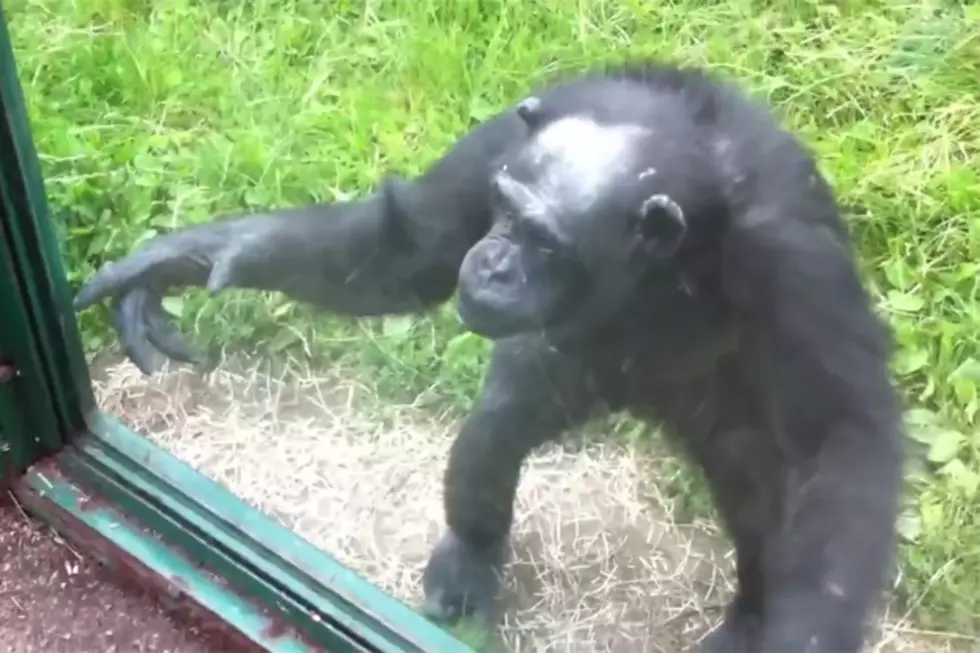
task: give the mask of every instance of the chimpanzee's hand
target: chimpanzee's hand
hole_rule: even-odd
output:
[[[183,342],[169,314],[163,309],[162,300],[168,291],[190,286],[206,287],[213,293],[230,286],[241,286],[260,271],[268,271],[270,258],[275,255],[276,245],[271,221],[252,218],[211,223],[156,237],[123,259],[106,265],[84,283],[74,302],[75,310],[83,310],[107,298],[112,298],[111,311],[113,326],[119,335],[124,352],[144,374],[150,374],[159,366],[158,352],[174,360],[196,364],[204,362],[204,356]]]

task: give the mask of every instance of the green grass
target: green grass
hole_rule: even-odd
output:
[[[851,213],[867,280],[897,333],[895,372],[909,406],[913,437],[929,456],[909,471],[908,507],[902,521],[903,590],[925,625],[980,631],[980,437],[976,426],[980,387],[980,8],[949,2],[755,0],[651,2],[647,0],[256,0],[241,3],[224,0],[5,0],[26,95],[74,284],[160,230],[222,214],[362,194],[387,171],[416,174],[477,120],[516,100],[541,72],[633,55],[652,55],[723,68],[774,105],[814,149]],[[201,343],[355,361],[390,396],[424,394],[430,401],[463,409],[478,387],[487,344],[462,334],[445,313],[427,319],[344,321],[313,313],[276,297],[233,293],[211,302],[198,291],[170,304]],[[94,350],[115,344],[102,312],[93,310],[81,316],[87,346]],[[676,497],[700,511],[706,509],[693,476],[680,474]]]

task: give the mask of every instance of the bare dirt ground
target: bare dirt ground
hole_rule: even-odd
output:
[[[91,558],[80,554],[45,527],[24,514],[9,494],[0,495],[0,653],[215,653],[232,650],[219,639],[198,631],[194,625],[170,617],[150,595],[136,588],[120,585],[112,573]]]
[[[372,392],[339,369],[318,372],[297,368],[272,376],[253,363],[227,362],[207,377],[186,370],[145,378],[129,363],[111,363],[95,375],[97,392],[103,407],[187,462],[314,543],[394,596],[413,606],[420,602],[420,576],[428,553],[442,532],[441,477],[454,425],[412,406],[383,405]],[[506,612],[499,635],[507,650],[515,652],[679,652],[688,650],[716,623],[731,588],[729,550],[709,526],[678,526],[652,480],[657,462],[625,447],[592,445],[574,453],[554,446],[531,458],[522,477],[513,541],[517,557],[507,573]],[[885,613],[868,651],[932,653],[977,649],[974,638],[916,631],[894,607]]]

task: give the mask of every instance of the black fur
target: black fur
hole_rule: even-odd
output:
[[[429,614],[448,619],[471,613],[489,616],[497,587],[494,573],[504,561],[521,463],[532,449],[607,409],[663,422],[675,442],[704,469],[737,552],[739,590],[723,626],[705,641],[704,651],[857,653],[866,622],[890,565],[902,461],[900,411],[888,374],[889,339],[861,286],[837,203],[809,153],[761,107],[699,70],[633,63],[586,74],[536,90],[533,100],[479,125],[418,180],[392,180],[381,192],[353,203],[283,210],[199,226],[156,239],[88,281],[76,300],[80,309],[111,295],[119,308],[117,325],[128,354],[147,372],[154,347],[179,360],[193,360],[153,309],[160,294],[177,285],[205,285],[217,264],[230,271],[215,288],[233,286],[278,290],[338,313],[362,316],[421,310],[448,300],[459,282],[465,285],[475,322],[491,321],[531,293],[567,292],[568,279],[530,280],[489,293],[494,255],[476,260],[490,238],[505,238],[508,247],[529,247],[524,235],[500,230],[491,175],[550,120],[584,112],[600,122],[645,124],[663,138],[643,153],[658,169],[658,183],[683,209],[683,231],[667,231],[676,247],[629,250],[631,243],[610,225],[611,213],[577,218],[575,242],[549,242],[578,274],[574,307],[565,301],[535,329],[511,315],[502,323],[482,392],[452,446],[444,483],[448,534],[433,553],[424,578]],[[612,201],[626,211],[635,183],[625,178]],[[661,229],[643,229],[639,242],[665,237]],[[631,270],[628,280],[599,270]]]

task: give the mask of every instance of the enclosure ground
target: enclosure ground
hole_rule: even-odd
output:
[[[0,497],[0,653],[218,653],[231,650],[216,638],[199,631],[194,625],[175,618],[164,610],[152,595],[132,586],[120,584],[111,571],[84,553],[76,551],[44,525],[26,515],[10,495],[4,491]]]
[[[206,377],[184,369],[147,379],[127,362],[102,362],[93,373],[101,405],[182,459],[410,605],[419,605],[420,576],[428,554],[442,532],[441,477],[455,424],[413,406],[390,406],[346,370],[277,369],[240,360],[226,362]],[[731,590],[729,549],[711,524],[678,525],[652,479],[660,462],[653,453],[616,445],[580,444],[575,449],[554,447],[540,451],[528,463],[521,481],[514,533],[515,560],[508,570],[504,612],[494,648],[517,652],[679,652],[689,650],[716,622]],[[881,621],[869,651],[930,653],[977,650],[975,638],[916,631],[893,606]]]

